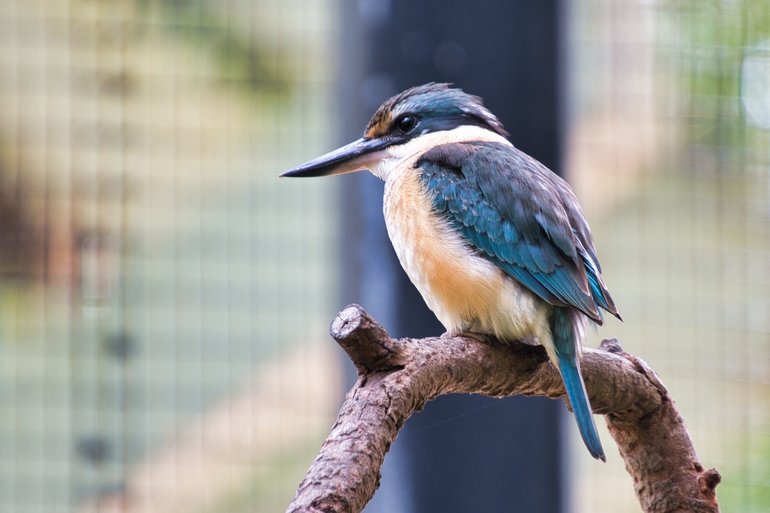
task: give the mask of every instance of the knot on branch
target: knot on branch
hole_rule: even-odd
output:
[[[717,469],[712,468],[705,471],[699,476],[699,480],[701,484],[704,493],[710,493],[713,497],[714,500],[716,500],[715,491],[717,485],[721,483],[721,475]]]

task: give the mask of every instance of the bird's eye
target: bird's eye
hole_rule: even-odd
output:
[[[397,119],[396,124],[399,131],[405,134],[410,132],[416,126],[417,122],[417,118],[411,115],[406,114]]]

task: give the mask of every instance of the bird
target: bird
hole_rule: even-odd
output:
[[[384,181],[383,210],[387,231],[401,266],[448,334],[542,345],[560,374],[583,441],[592,457],[606,461],[581,372],[580,364],[588,323],[603,324],[603,310],[622,320],[603,278],[592,234],[575,194],[567,183],[541,163],[513,146],[501,121],[484,106],[482,99],[445,83],[429,83],[408,89],[382,102],[366,126],[363,137],[281,174],[285,177],[313,177],[343,174],[367,170]]]

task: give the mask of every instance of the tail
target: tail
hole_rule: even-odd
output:
[[[606,460],[593,417],[585,386],[580,370],[578,332],[579,328],[575,323],[580,321],[573,317],[581,313],[564,308],[555,307],[551,316],[550,324],[558,367],[583,440],[591,455],[597,459]]]

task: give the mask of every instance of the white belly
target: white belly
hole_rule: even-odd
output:
[[[501,339],[524,339],[537,337],[548,346],[551,342],[547,319],[550,307],[520,285],[492,263],[474,252],[459,234],[452,230],[448,223],[433,213],[430,198],[410,162],[402,162],[387,176],[384,203],[384,214],[389,235],[401,264],[429,307],[448,331],[453,334],[464,332],[492,334]]]

